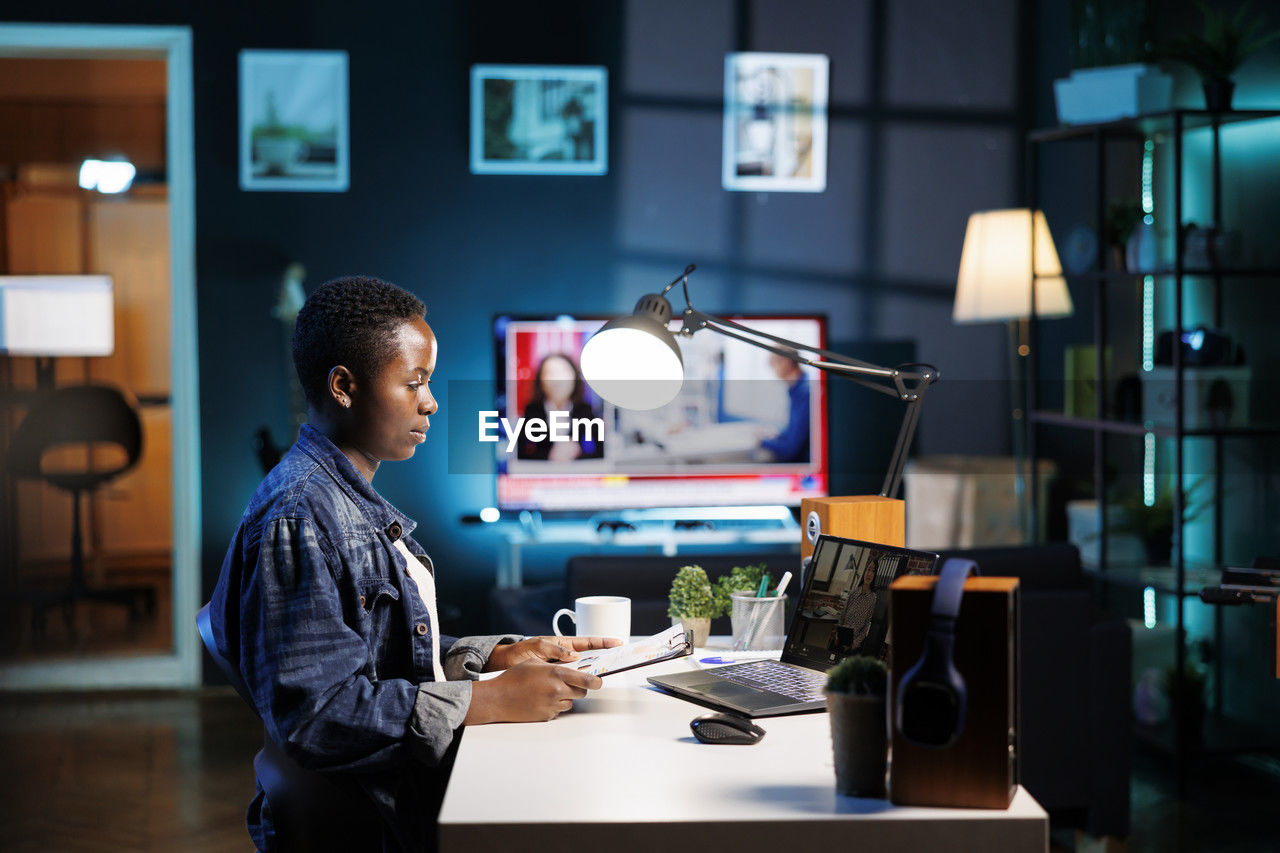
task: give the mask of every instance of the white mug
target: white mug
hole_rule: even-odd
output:
[[[563,636],[558,624],[560,616],[567,615],[575,623],[576,629],[574,633],[577,636],[615,637],[627,641],[630,636],[631,610],[631,601],[628,597],[614,596],[588,596],[575,599],[575,610],[564,608],[557,611],[553,617],[553,630],[556,636]]]

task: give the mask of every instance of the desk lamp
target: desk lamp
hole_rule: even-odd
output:
[[[901,400],[907,407],[882,489],[870,503],[891,501],[899,505],[897,517],[901,518],[901,501],[895,498],[900,486],[903,468],[918,421],[924,393],[940,376],[933,365],[909,363],[895,367],[883,367],[752,329],[731,320],[708,314],[691,306],[688,291],[688,276],[697,268],[692,263],[660,292],[640,297],[632,314],[610,320],[586,342],[581,354],[581,368],[586,381],[600,397],[621,408],[642,410],[655,409],[673,400],[683,384],[683,360],[675,336],[689,337],[705,328],[805,365],[839,376]],[[682,284],[685,302],[681,328],[674,333],[667,327],[674,315],[666,294],[677,284]]]
[[[1013,384],[1012,416],[1014,423],[1015,488],[1023,537],[1032,536],[1024,501],[1024,416],[1025,406],[1021,359],[1030,353],[1026,339],[1027,319],[1034,309],[1038,318],[1068,317],[1074,311],[1054,244],[1043,211],[1032,212],[1026,208],[976,212],[969,218],[961,257],[953,314],[954,323],[1006,320],[1009,334],[1009,376]]]

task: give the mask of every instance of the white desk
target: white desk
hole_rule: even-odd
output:
[[[550,723],[485,725],[465,730],[439,820],[442,853],[489,850],[654,853],[682,850],[735,852],[856,849],[882,851],[1047,851],[1047,814],[1021,787],[1008,811],[896,807],[885,801],[838,796],[835,792],[828,719],[826,713],[760,719],[767,736],[753,746],[711,746],[696,742],[687,722],[707,710],[648,688],[647,675],[691,669],[703,652],[692,657],[605,677],[605,686]]]

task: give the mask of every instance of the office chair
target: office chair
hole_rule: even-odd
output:
[[[32,623],[37,636],[43,634],[45,609],[61,605],[69,634],[75,635],[73,608],[78,601],[101,601],[129,607],[131,624],[139,618],[139,599],[145,600],[148,610],[154,609],[154,590],[149,588],[90,589],[85,579],[81,508],[83,495],[100,487],[136,466],[142,451],[141,421],[133,405],[113,386],[88,384],[58,388],[34,405],[18,427],[9,446],[9,467],[15,476],[42,480],[72,495],[71,574],[67,588],[60,592],[27,595],[33,604]],[[82,445],[87,449],[94,444],[112,445],[123,451],[123,461],[105,468],[94,468],[92,449],[84,470],[45,470],[43,459],[49,451],[60,447]]]
[[[293,760],[264,732],[264,746],[254,757],[253,766],[259,784],[265,792],[281,847],[284,851],[341,851],[380,850],[381,818],[372,803],[351,777],[321,773],[303,768]],[[208,603],[197,612],[197,626],[204,646],[222,673],[245,702],[257,710],[237,667],[220,653],[214,640]]]

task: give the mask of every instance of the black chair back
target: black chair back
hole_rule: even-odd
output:
[[[19,425],[10,444],[9,458],[10,470],[17,476],[42,479],[67,490],[90,489],[117,476],[133,467],[141,456],[142,434],[140,418],[135,408],[119,389],[107,385],[90,384],[58,388],[34,406]],[[108,468],[45,472],[41,461],[49,450],[59,446],[92,443],[117,445],[124,452],[124,461]]]
[[[265,792],[279,840],[286,851],[381,851],[382,821],[371,802],[352,778],[307,770],[288,757],[269,735],[264,735],[264,748],[255,757],[253,763],[258,782]],[[220,652],[214,640],[208,603],[197,612],[197,627],[206,649],[222,673],[251,708],[256,708],[237,667]]]

